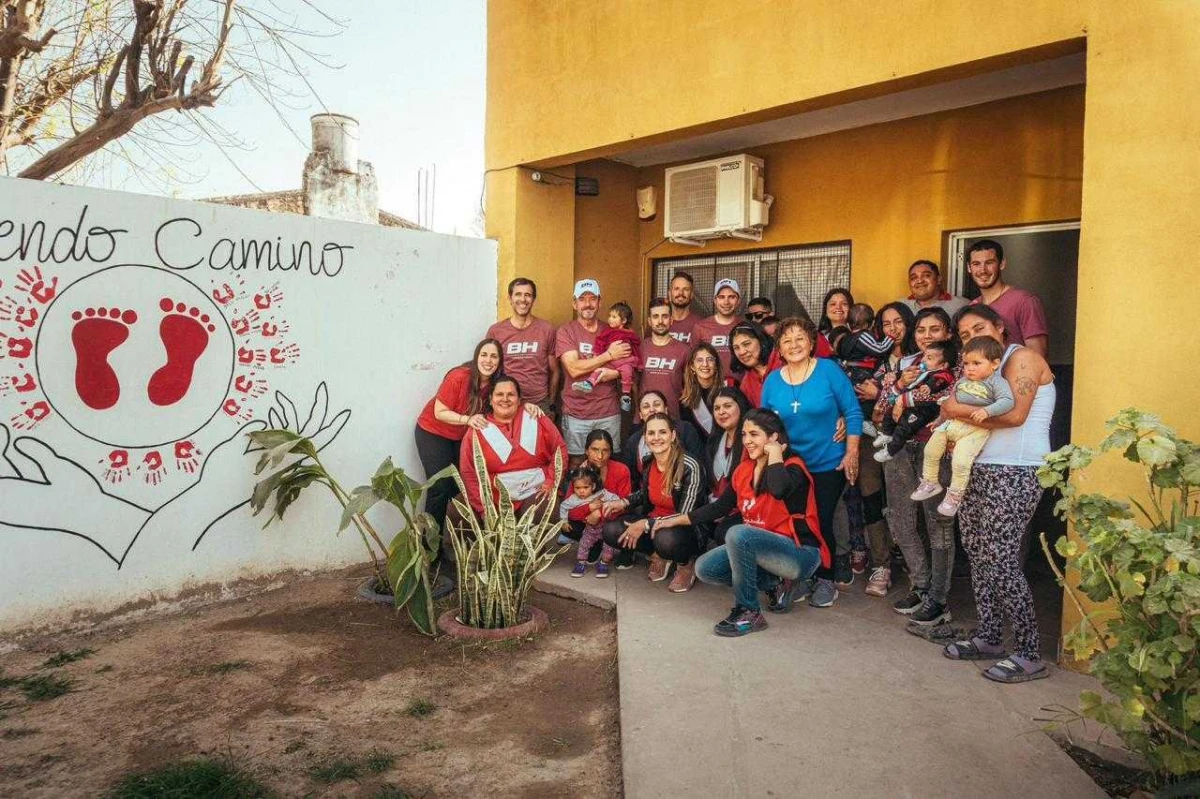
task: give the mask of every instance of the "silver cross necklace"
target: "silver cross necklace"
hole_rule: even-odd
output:
[[[789,384],[793,398],[793,400],[790,404],[793,414],[797,414],[801,405],[798,397],[798,393],[797,389],[802,387],[811,376],[815,368],[816,360],[811,358],[808,367],[803,377],[795,384]],[[790,363],[787,368],[791,369]]]

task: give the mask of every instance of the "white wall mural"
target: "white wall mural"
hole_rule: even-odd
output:
[[[0,178],[0,628],[51,623],[196,585],[291,568],[333,566],[361,559],[357,541],[333,537],[337,514],[328,497],[304,497],[282,526],[264,531],[247,509],[256,453],[247,451],[247,431],[285,426],[314,438],[333,470],[351,482],[365,480],[386,454],[420,473],[412,441],[412,422],[448,367],[465,360],[494,315],[496,282],[494,242]]]

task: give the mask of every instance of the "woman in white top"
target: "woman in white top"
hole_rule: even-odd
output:
[[[1050,450],[1049,430],[1056,397],[1053,375],[1045,359],[1030,348],[1008,344],[1000,371],[1012,388],[1016,403],[1014,409],[981,424],[993,432],[971,470],[970,483],[959,512],[962,543],[972,566],[972,583],[980,622],[977,636],[947,645],[945,655],[953,659],[998,659],[983,675],[1000,683],[1022,682],[1049,676],[1040,656],[1040,643],[1031,590],[1025,577],[1019,554],[1023,537],[1043,492],[1035,473]],[[986,305],[971,305],[958,312],[955,327],[963,343],[977,336],[988,336],[1006,344],[1005,326],[998,314]],[[949,419],[965,419],[973,409],[950,398],[942,406],[942,415]],[[1004,620],[1011,625],[1016,647],[1007,659],[1002,645]]]

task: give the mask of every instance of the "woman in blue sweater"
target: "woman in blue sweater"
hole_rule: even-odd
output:
[[[789,317],[780,323],[777,335],[784,366],[767,377],[762,393],[761,406],[775,411],[784,423],[792,450],[803,459],[812,478],[822,539],[834,542],[833,523],[834,512],[848,480],[852,485],[857,479],[862,413],[852,385],[834,360],[814,357],[818,332],[810,320]],[[823,566],[816,574],[815,583],[809,586],[809,604],[815,607],[830,607],[837,598],[833,568]],[[834,441],[839,418],[845,418],[846,441]]]

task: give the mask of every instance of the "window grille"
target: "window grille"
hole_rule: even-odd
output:
[[[821,315],[821,304],[826,292],[837,287],[849,288],[851,268],[851,241],[842,241],[776,249],[659,259],[654,260],[653,276],[654,296],[668,297],[671,278],[680,270],[689,272],[695,281],[694,311],[701,315],[711,315],[713,288],[718,280],[728,278],[736,279],[742,290],[742,312],[751,298],[765,296],[772,300],[776,315],[782,318],[805,312],[817,323]]]

